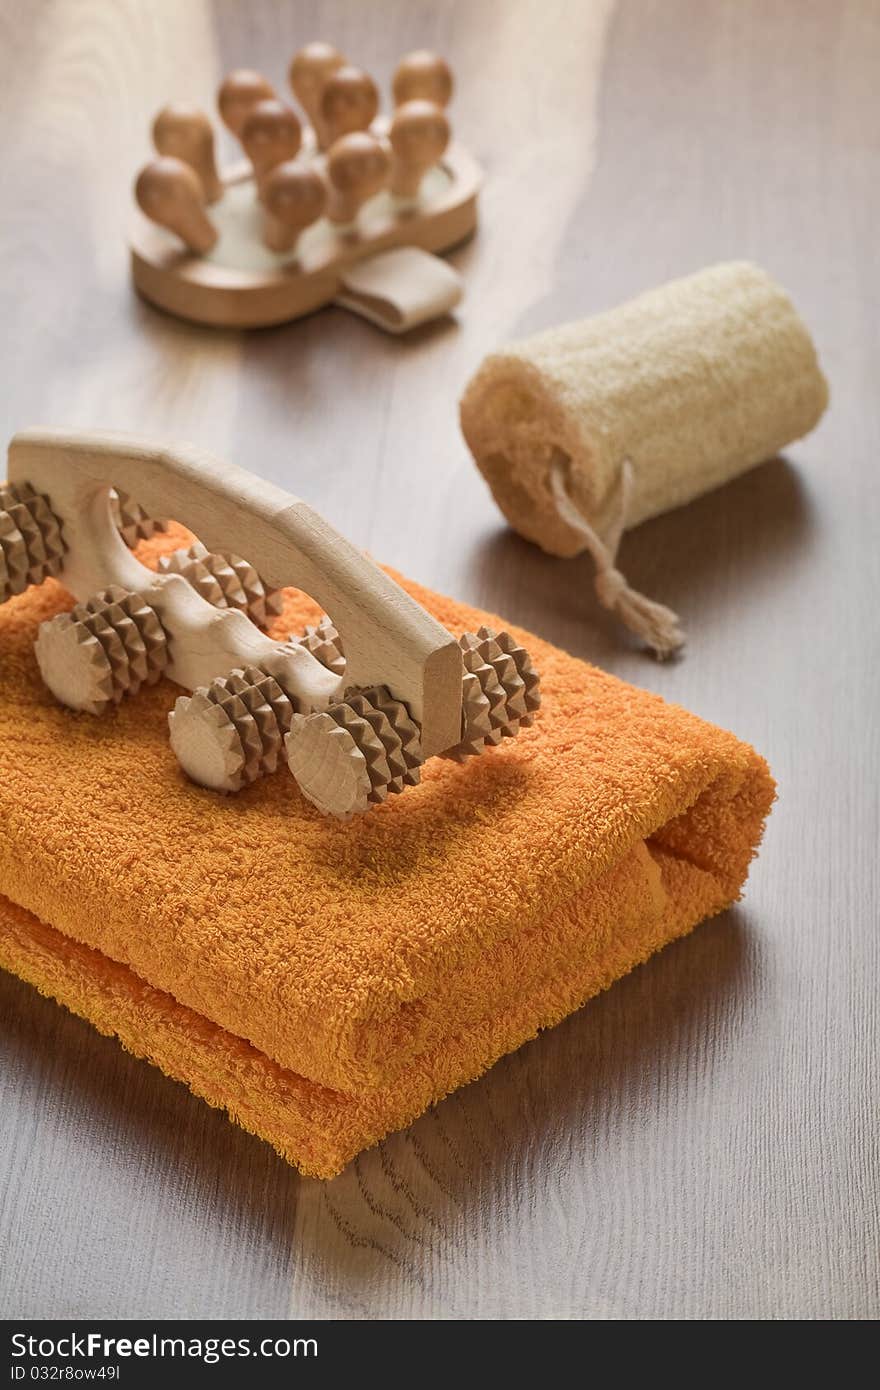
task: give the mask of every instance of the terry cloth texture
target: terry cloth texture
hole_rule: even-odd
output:
[[[258,1133],[306,1173],[332,1177],[357,1153],[573,1010],[667,943],[738,898],[775,791],[764,760],[731,736],[518,630],[542,675],[544,706],[533,728],[462,766],[434,759],[424,767],[422,784],[347,825],[323,818],[306,803],[285,771],[225,799],[186,782],[167,743],[167,716],[177,690],[163,681],[99,719],[62,710],[42,686],[32,648],[38,624],[72,602],[52,579],[0,608],[0,952],[0,962]],[[407,583],[405,587],[454,633],[501,621]],[[298,631],[317,615],[311,600],[291,591],[272,635]],[[148,561],[189,539],[176,527],[138,552]]]
[[[569,523],[558,507],[552,476],[559,469],[572,504],[601,539],[696,497],[773,455],[814,428],[828,404],[828,389],[810,336],[785,292],[766,273],[749,263],[725,263],[668,284],[598,316],[550,329],[486,357],[460,402],[463,434],[506,519],[515,530],[553,555],[572,556],[589,547],[582,528]],[[621,516],[621,470],[628,459],[632,474]]]

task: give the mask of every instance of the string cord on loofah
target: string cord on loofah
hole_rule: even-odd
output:
[[[619,535],[607,527],[608,513],[619,506],[627,529],[699,497],[775,455],[815,427],[828,404],[828,388],[809,334],[787,294],[762,270],[745,262],[711,267],[651,291],[593,318],[559,325],[489,353],[467,386],[461,400],[461,429],[476,462],[511,527],[549,554],[567,557],[588,547],[596,560],[598,598],[664,656],[683,642],[675,616],[631,589],[615,564]]]
[[[653,650],[658,659],[665,660],[683,648],[685,637],[678,617],[674,611],[633,589],[615,563],[626,522],[628,505],[633,490],[634,476],[631,460],[624,459],[619,470],[615,514],[603,537],[597,532],[571,498],[565,483],[566,464],[560,462],[552,464],[549,477],[552,495],[560,518],[582,538],[593,559],[596,569],[594,584],[596,594],[601,604],[616,615],[630,631],[643,639]]]

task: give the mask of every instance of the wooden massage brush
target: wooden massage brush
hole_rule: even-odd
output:
[[[414,600],[304,502],[232,465],[221,463],[187,446],[166,448],[123,436],[30,429],[15,436],[9,449],[9,482],[0,488],[0,603],[53,575],[76,597],[78,606],[40,625],[35,653],[45,685],[69,709],[98,716],[163,675],[192,693],[179,696],[169,716],[171,747],[189,778],[215,791],[234,792],[286,761],[303,794],[322,812],[345,820],[418,782],[420,765],[434,754],[464,761],[530,725],[540,704],[539,679],[526,652],[509,634],[484,628],[455,639]],[[299,636],[276,642],[261,630],[280,606],[278,591],[287,585],[309,592],[329,614]],[[199,535],[201,541],[164,559],[157,573],[144,567],[128,547],[155,528],[151,513],[172,516]],[[260,555],[260,574],[242,555]]]
[[[310,43],[290,63],[289,81],[305,119],[279,97],[265,77],[249,70],[233,71],[220,86],[217,105],[223,122],[241,146],[247,160],[218,171],[212,122],[203,111],[188,105],[167,105],[154,119],[152,134],[157,157],[140,171],[134,188],[140,215],[130,238],[134,285],[149,301],[185,319],[229,327],[262,326],[292,320],[329,303],[341,304],[396,334],[447,312],[461,299],[462,287],[458,273],[432,253],[449,250],[474,232],[481,171],[468,153],[451,139],[445,108],[452,95],[452,75],[443,59],[424,51],[402,58],[393,79],[394,110],[390,119],[379,114],[379,93],[372,79],[326,43]]]

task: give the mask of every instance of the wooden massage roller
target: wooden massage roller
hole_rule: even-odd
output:
[[[156,157],[137,174],[135,197],[141,214],[131,235],[132,276],[139,291],[158,306],[186,318],[235,328],[285,322],[333,301],[396,333],[449,311],[462,296],[461,278],[433,253],[448,250],[474,232],[480,171],[468,153],[453,141],[445,109],[452,96],[452,74],[443,59],[426,51],[409,54],[400,61],[392,81],[393,109],[390,117],[379,115],[379,95],[373,79],[324,42],[302,48],[290,63],[289,82],[302,114],[285,103],[263,75],[244,69],[230,73],[218,89],[218,114],[246,157],[221,173],[217,166],[213,127],[206,112],[184,103],[164,106],[152,124]]]
[[[345,820],[418,782],[422,763],[435,754],[463,762],[531,724],[540,703],[539,679],[524,648],[510,634],[482,628],[457,640],[380,569],[303,502],[246,472],[186,446],[168,449],[124,436],[29,429],[14,436],[9,449],[9,482],[0,486],[0,603],[51,576],[59,576],[78,604],[40,625],[35,648],[42,679],[61,705],[97,716],[164,675],[185,689],[169,715],[171,746],[184,772],[196,783],[216,791],[235,792],[286,761],[305,797],[324,813]],[[158,527],[151,514],[175,517],[204,539],[161,560],[157,572],[145,568],[128,547]],[[261,629],[280,608],[280,589],[293,586],[312,595],[329,614],[297,636],[275,641]],[[261,556],[261,574],[236,551]]]

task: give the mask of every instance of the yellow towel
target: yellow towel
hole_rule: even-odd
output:
[[[568,1013],[668,942],[737,899],[774,793],[764,760],[732,736],[521,633],[542,674],[544,707],[533,729],[463,766],[434,759],[424,768],[422,784],[347,826],[319,816],[284,772],[225,799],[187,783],[168,747],[166,717],[176,691],[163,682],[98,720],[58,708],[40,682],[32,647],[38,623],[71,602],[51,579],[0,610],[0,962],[230,1113],[308,1174],[330,1177],[358,1152]],[[408,584],[409,590],[454,633],[501,621]],[[299,630],[316,616],[311,601],[291,591],[273,635]],[[140,547],[144,560],[179,546],[186,537],[177,529]]]

